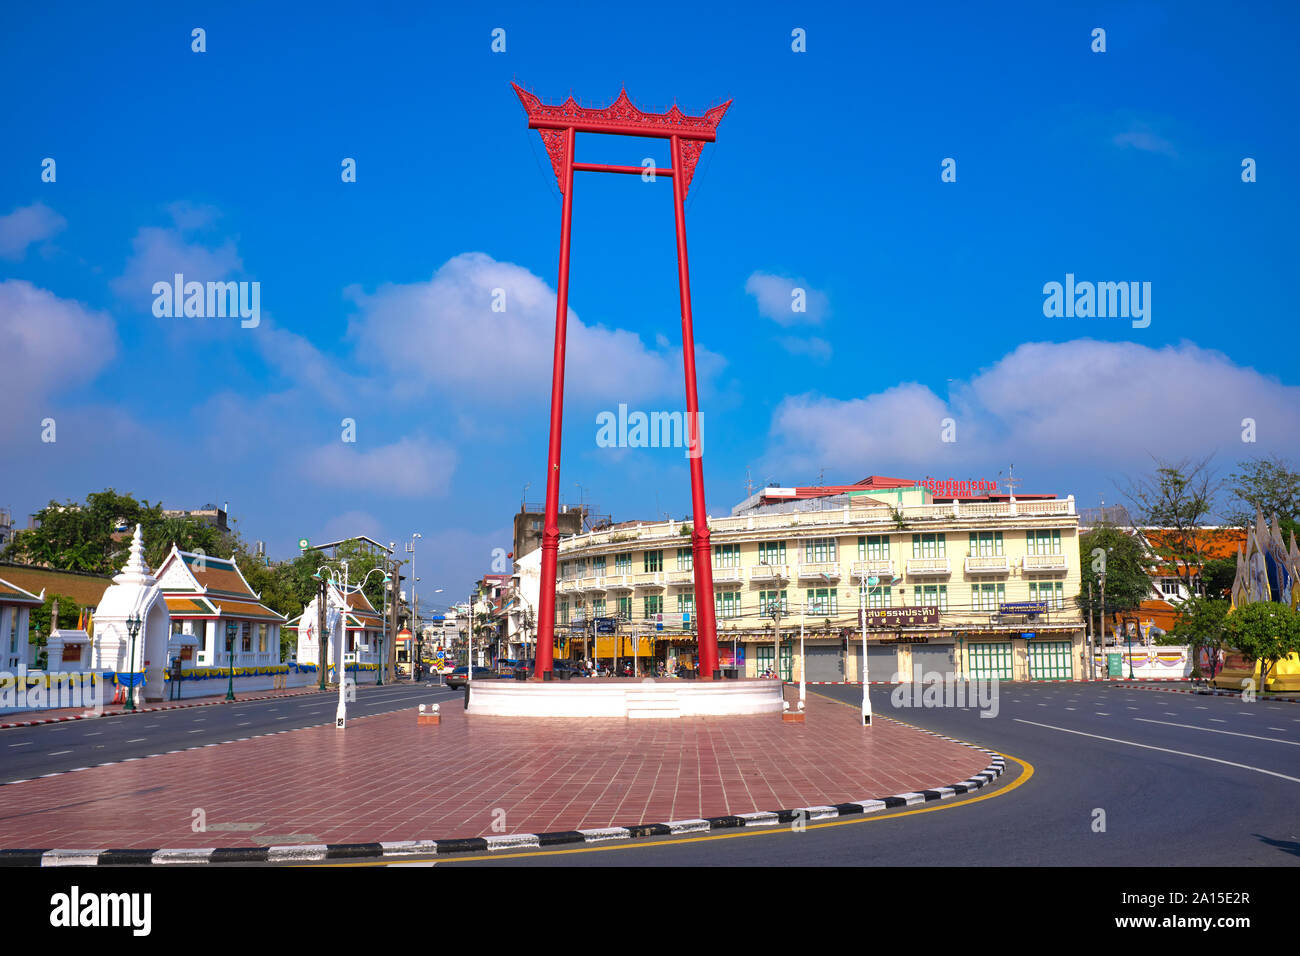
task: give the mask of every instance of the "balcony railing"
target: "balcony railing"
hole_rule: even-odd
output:
[[[821,562],[808,564],[800,564],[798,568],[798,579],[820,579],[824,576],[832,580],[837,580],[841,577],[839,562]]]
[[[694,570],[674,570],[666,572],[666,576],[667,584],[671,586],[686,586],[693,585],[694,581]]]
[[[631,591],[633,587],[632,579],[634,575],[628,574],[617,574],[610,575],[603,579],[603,589],[610,592],[621,591]]]
[[[729,567],[725,568],[714,568],[712,574],[714,584],[725,583],[743,583],[743,572],[741,568],[737,567]]]
[[[951,574],[950,560],[946,557],[936,558],[907,558],[906,563],[906,571],[909,576],[939,576]]]
[[[751,568],[750,577],[751,582],[789,581],[789,567],[784,565],[759,565]]]
[[[854,562],[852,573],[854,578],[864,580],[868,577],[874,576],[890,580],[894,577],[893,561],[887,557],[882,559],[871,559]]]
[[[1025,555],[1023,566],[1024,571],[1068,571],[1068,562],[1066,555]]]
[[[632,575],[633,583],[634,587],[643,588],[662,589],[665,585],[665,572],[659,571],[657,572],[643,572]]]
[[[1010,560],[1007,555],[999,556],[966,556],[965,561],[965,570],[967,574],[1004,574],[1010,572]]]

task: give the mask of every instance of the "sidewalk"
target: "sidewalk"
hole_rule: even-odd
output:
[[[810,694],[806,723],[788,723],[775,716],[649,720],[467,717],[459,700],[442,703],[442,725],[418,727],[414,709],[350,720],[344,732],[327,725],[63,774],[0,788],[0,847],[133,848],[235,847],[444,839],[620,826],[852,802],[946,786],[968,779],[990,765],[989,754],[880,718],[864,729],[856,709]],[[206,816],[206,833],[191,829],[199,809]]]
[[[0,716],[0,729],[31,726],[70,720],[87,719],[128,714],[123,704],[106,704],[101,714],[82,708],[67,708],[20,712]],[[141,705],[134,713],[147,713],[156,711],[217,704],[225,702],[225,691],[218,695],[184,698],[179,701],[161,701]],[[251,691],[236,695],[238,702],[297,696],[320,692],[315,684],[310,687],[275,690]]]

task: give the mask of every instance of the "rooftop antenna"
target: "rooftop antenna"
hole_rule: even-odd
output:
[[[753,484],[750,469],[747,465],[746,472],[746,498],[752,496],[753,492]]]
[[[1021,482],[1014,478],[1014,465],[1009,465],[1008,476],[1006,482],[1009,492],[1009,499],[1011,503],[1015,503],[1015,487]]]

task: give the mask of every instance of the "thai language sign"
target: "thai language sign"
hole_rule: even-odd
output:
[[[938,607],[879,608],[869,608],[864,611],[859,611],[859,626],[888,629],[938,625],[940,616]]]

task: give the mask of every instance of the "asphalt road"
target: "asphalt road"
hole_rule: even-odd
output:
[[[333,723],[337,705],[337,693],[312,694],[98,718],[0,730],[0,785],[44,775],[228,742],[257,735]],[[357,699],[348,705],[349,717],[372,715],[464,696],[462,692],[442,688],[433,683],[415,684],[405,681],[378,687],[366,684],[357,688]]]
[[[1300,866],[1300,705],[1128,689],[1111,684],[1004,684],[996,717],[984,718],[973,708],[895,708],[889,687],[872,689],[873,711],[1001,752],[1008,757],[1008,772],[993,786],[961,799],[808,827],[803,833],[787,827],[723,832],[716,836],[596,845],[589,849],[436,858],[436,866],[687,866],[750,865],[1031,866]],[[815,692],[858,705],[861,688],[823,685]]]

